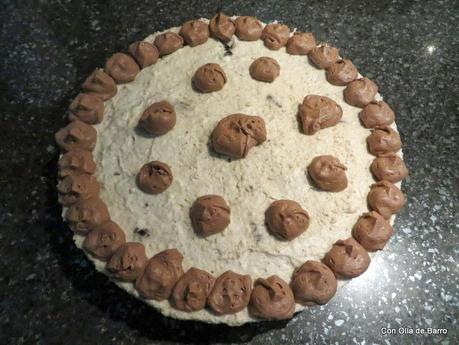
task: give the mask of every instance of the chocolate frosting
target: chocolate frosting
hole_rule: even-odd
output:
[[[82,150],[74,150],[67,152],[59,159],[58,164],[58,174],[61,179],[69,175],[74,174],[76,175],[81,174],[93,174],[96,170],[96,164],[93,159],[92,153],[90,151]]]
[[[58,202],[63,205],[66,206],[70,205],[81,199],[86,199],[99,196],[100,189],[100,185],[96,179],[93,175],[85,174],[72,174],[67,176],[61,180],[57,187],[58,193]]]
[[[339,49],[335,47],[326,44],[317,47],[312,50],[311,51],[308,56],[312,63],[321,69],[327,69],[339,60]]]
[[[124,231],[117,224],[112,221],[107,221],[88,233],[83,243],[83,248],[95,257],[106,262],[120,246],[126,242],[125,235]]]
[[[406,202],[405,197],[401,190],[392,183],[384,180],[372,185],[370,191],[368,195],[368,202],[371,209],[378,212],[380,214],[386,219],[390,218],[392,214],[395,214],[399,212]]]
[[[159,57],[159,52],[157,48],[152,44],[145,41],[138,41],[129,45],[129,52],[134,58],[140,67],[144,68],[151,65],[156,63]]]
[[[290,31],[287,25],[275,23],[277,24],[272,23],[265,26],[263,30],[261,35],[261,39],[263,40],[266,47],[272,50],[278,50],[286,45],[290,35]]]
[[[341,107],[334,101],[326,96],[308,95],[299,106],[299,116],[302,122],[302,128],[304,133],[310,135],[314,134],[321,129],[336,125],[341,119],[343,113]]]
[[[240,16],[235,20],[236,28],[236,35],[240,40],[245,41],[254,41],[259,39],[262,35],[263,27],[261,23],[255,17],[247,16]]]
[[[338,240],[326,255],[324,259],[324,263],[331,268],[337,277],[342,278],[354,278],[366,271],[370,263],[370,258],[367,251],[353,238],[349,238],[345,240]]]
[[[364,213],[358,220],[353,229],[352,235],[367,251],[373,251],[382,250],[387,242],[394,233],[392,226],[378,213],[374,211],[368,213]]]
[[[368,104],[373,101],[378,91],[378,86],[374,82],[364,76],[363,78],[357,79],[349,83],[346,87],[344,91],[344,98],[347,103],[354,106],[363,108]]]
[[[238,113],[227,116],[221,120],[220,120],[212,134],[212,141],[213,149],[217,152],[235,158],[245,158],[251,148],[260,144],[266,140],[266,129],[264,120],[258,116],[252,116]]]
[[[365,128],[376,128],[374,127],[389,125],[393,123],[395,119],[395,115],[393,111],[387,103],[383,101],[373,101],[364,107],[362,111],[358,114],[362,123]]]
[[[176,122],[176,115],[174,107],[170,103],[166,101],[160,101],[152,104],[144,111],[139,121],[138,125],[153,135],[162,135],[168,132],[175,126]]]
[[[253,79],[260,81],[267,82],[272,82],[279,76],[280,72],[280,67],[278,63],[275,59],[268,57],[260,57],[255,60],[250,66],[249,72]]]
[[[244,309],[249,304],[252,288],[252,281],[250,275],[241,275],[231,271],[227,271],[220,275],[217,279],[207,301],[209,306],[213,312],[217,315],[234,314]]]
[[[102,99],[95,94],[87,93],[80,93],[72,102],[69,107],[70,114],[68,119],[73,120],[78,119],[88,124],[97,124],[103,121],[104,105]]]
[[[154,44],[157,48],[159,52],[160,57],[170,54],[183,47],[184,42],[183,38],[179,35],[170,31],[165,33],[157,35],[154,41]]]
[[[402,180],[408,176],[408,170],[403,160],[396,154],[392,152],[382,154],[378,157],[374,159],[370,167],[373,174],[377,180],[385,180],[393,183],[398,182]]]
[[[100,69],[95,69],[91,75],[87,77],[87,78],[82,85],[82,89],[87,93],[91,93],[95,94],[105,101],[111,98],[116,95],[117,91],[116,84],[112,77],[111,77],[102,70]]]
[[[316,41],[312,33],[309,32],[305,33],[297,31],[287,40],[287,52],[292,55],[306,55],[310,53],[316,46]]]
[[[109,213],[106,205],[99,197],[93,197],[95,198],[84,199],[80,199],[69,207],[66,212],[65,217],[71,229],[76,233],[82,235],[86,235],[90,231],[110,219]]]
[[[402,146],[401,140],[399,134],[389,126],[380,126],[375,129],[367,138],[368,149],[370,153],[376,156],[391,152],[395,152],[399,151]]]
[[[193,204],[190,211],[191,220],[195,231],[202,236],[206,237],[223,231],[230,223],[230,208],[226,202],[221,196],[215,195],[206,195],[198,198]]]
[[[59,131],[55,133],[55,140],[58,145],[62,150],[69,151],[79,149],[92,151],[95,147],[96,142],[97,138],[97,132],[92,126],[85,123],[79,120],[74,120],[65,127],[60,129]]]
[[[211,20],[209,25],[210,31],[212,36],[224,42],[229,42],[234,34],[236,29],[235,23],[230,19],[230,17],[221,12],[217,13]]]
[[[167,189],[171,184],[173,180],[173,176],[170,167],[166,164],[162,162],[158,161],[153,161],[144,165],[140,170],[137,176],[138,185],[140,189],[146,193],[151,194],[157,194],[161,193]]]
[[[142,243],[134,242],[128,242],[121,245],[114,253],[111,257],[106,266],[107,270],[115,277],[118,279],[129,282],[134,282],[142,273],[147,263],[148,259],[145,252],[145,248]]]
[[[264,279],[260,278],[255,281],[252,293],[250,299],[249,312],[252,316],[264,319],[287,319],[292,317],[295,310],[295,302],[292,290],[286,282],[276,275],[274,275]]]
[[[227,80],[226,74],[219,64],[212,63],[208,63],[203,65],[197,69],[192,79],[193,86],[199,91],[204,93],[208,93],[221,90],[224,86]]]
[[[183,38],[186,43],[192,47],[205,43],[208,39],[210,35],[209,28],[208,24],[202,21],[198,20],[191,20],[184,23],[181,28],[179,33]]]
[[[307,169],[310,176],[314,182],[320,189],[331,192],[338,192],[343,190],[347,187],[348,183],[345,171],[347,170],[347,167],[339,161],[336,157],[329,155],[322,155],[314,158],[309,165]]]
[[[333,85],[344,86],[358,78],[358,73],[357,69],[351,61],[347,59],[343,59],[336,62],[326,69],[326,77],[329,83]]]
[[[115,53],[108,59],[105,65],[104,70],[108,74],[114,79],[117,84],[121,84],[126,83],[133,81],[136,77],[140,70],[139,66],[137,64],[133,58],[126,54],[122,53]]]
[[[214,285],[215,279],[210,273],[193,267],[186,272],[177,282],[173,290],[171,297],[171,305],[176,309],[188,312],[202,310],[206,305],[207,298],[209,295]]]
[[[136,289],[142,297],[159,301],[169,298],[176,283],[183,274],[183,270],[182,266],[183,256],[175,249],[167,249],[153,256],[148,262],[141,276],[137,280],[135,284]]]
[[[305,262],[302,266],[296,269],[293,274],[290,285],[294,294],[296,302],[305,306],[309,306],[317,304],[321,305],[325,304],[335,295],[337,288],[337,280],[332,270],[327,266],[321,262],[309,260]]]
[[[300,204],[295,201],[289,200],[278,200],[273,202],[265,212],[265,217],[266,223],[271,233],[277,237],[284,240],[292,240],[308,229],[310,217],[306,210],[303,209]]]

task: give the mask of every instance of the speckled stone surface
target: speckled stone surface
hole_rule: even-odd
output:
[[[457,344],[459,311],[458,290],[458,141],[457,60],[459,11],[454,1],[338,1],[144,1],[43,1],[29,2],[3,1],[1,13],[0,116],[0,344],[159,344],[188,343],[315,344]],[[169,320],[128,295],[95,271],[83,254],[72,243],[70,230],[62,223],[55,190],[57,152],[52,134],[66,123],[66,108],[86,76],[112,53],[126,48],[129,43],[155,31],[178,25],[187,19],[210,16],[220,7],[230,14],[255,15],[266,22],[276,19],[304,30],[313,31],[319,39],[337,45],[344,56],[351,58],[361,72],[378,83],[381,92],[396,111],[398,124],[404,143],[404,153],[411,175],[402,185],[409,201],[395,223],[396,234],[363,276],[353,280],[326,306],[308,309],[288,322],[263,323],[235,328]],[[447,335],[400,334],[400,326],[405,333],[437,328],[447,329]],[[382,334],[381,328],[393,328],[397,334]]]

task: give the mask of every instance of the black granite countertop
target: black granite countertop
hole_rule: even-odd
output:
[[[458,230],[458,100],[457,65],[459,9],[454,1],[298,1],[277,0],[261,1],[53,1],[1,1],[0,110],[0,344],[135,344],[206,343],[296,344],[458,344]],[[404,144],[404,153],[411,175],[402,185],[409,201],[395,223],[396,233],[385,250],[377,255],[367,272],[344,287],[329,304],[302,312],[288,322],[264,323],[233,328],[167,319],[125,293],[96,271],[82,253],[72,243],[70,230],[62,223],[55,190],[57,151],[52,134],[67,122],[66,110],[70,100],[77,94],[79,85],[95,66],[102,66],[108,56],[152,32],[180,24],[187,19],[211,16],[220,7],[228,13],[254,15],[265,21],[278,20],[304,30],[313,31],[319,39],[340,47],[342,54],[352,60],[362,73],[378,83],[381,92],[396,111],[398,125]],[[382,327],[414,333],[430,328],[447,330],[447,335],[407,334],[381,334]]]

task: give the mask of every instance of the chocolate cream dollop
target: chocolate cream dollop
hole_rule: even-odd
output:
[[[358,71],[352,62],[348,59],[343,59],[336,62],[329,67],[328,67],[326,71],[326,75],[327,81],[333,85],[340,86],[344,86],[357,79],[358,75]]]
[[[104,68],[105,72],[113,78],[117,84],[129,83],[135,79],[140,70],[139,66],[132,57],[126,54],[118,52],[112,55],[107,61]]]
[[[289,241],[294,239],[307,230],[310,218],[306,210],[303,209],[300,204],[295,201],[289,200],[278,200],[271,203],[265,213],[265,221],[271,233],[280,239]]]
[[[253,41],[257,40],[261,37],[263,29],[262,23],[254,17],[248,16],[240,16],[235,20],[236,30],[236,35],[240,40],[247,41]]]
[[[209,306],[213,312],[217,315],[234,314],[244,309],[249,304],[252,288],[252,281],[250,275],[241,275],[231,271],[227,271],[218,277],[210,294],[207,301]]]
[[[339,49],[329,45],[325,44],[316,47],[310,51],[308,56],[311,62],[317,67],[321,69],[326,69],[328,68],[339,60]]]
[[[100,189],[100,185],[97,180],[93,175],[85,174],[71,174],[62,179],[59,183],[57,187],[58,195],[58,202],[63,205],[67,206],[72,204],[79,200],[92,198],[99,196]]]
[[[367,138],[367,143],[369,152],[373,155],[377,156],[391,152],[396,152],[400,150],[402,146],[402,143],[399,134],[395,130],[388,126],[381,126],[376,128],[372,132]]]
[[[236,29],[236,26],[229,16],[226,15],[222,12],[220,12],[211,18],[210,22],[209,27],[211,35],[216,38],[224,42],[229,42],[234,34]]]
[[[382,181],[378,182],[374,184],[370,187],[370,191],[367,197],[370,208],[375,211],[382,215],[385,219],[389,219],[392,215],[398,213],[405,204],[407,200],[401,190],[392,183],[388,181]]]
[[[290,35],[290,31],[287,25],[283,24],[276,23],[272,23],[266,25],[263,30],[260,38],[264,41],[264,45],[269,49],[274,50],[278,50],[286,45]]]
[[[58,162],[58,174],[59,178],[64,178],[69,175],[90,174],[94,174],[96,170],[96,164],[90,151],[77,149],[75,150],[69,151],[62,155]]]
[[[76,233],[81,235],[85,235],[98,226],[111,219],[106,205],[100,198],[96,197],[92,198],[79,200],[71,205],[66,211],[65,218],[68,223],[70,228]]]
[[[207,299],[215,283],[215,279],[209,272],[192,267],[177,281],[170,298],[171,305],[176,309],[187,312],[191,312],[201,310],[206,306]]]
[[[144,111],[138,123],[138,125],[144,129],[151,134],[156,135],[162,135],[168,132],[175,126],[176,122],[176,113],[174,108],[169,102],[165,101],[160,101],[152,104]]]
[[[183,270],[182,265],[183,257],[177,249],[167,249],[152,257],[148,262],[143,272],[137,280],[135,284],[135,288],[141,296],[147,299],[153,299],[159,301],[161,301],[169,298],[176,283],[183,274]]]
[[[408,176],[408,170],[404,162],[397,154],[393,152],[389,152],[380,155],[374,159],[370,167],[371,171],[377,180],[385,180],[393,183],[398,182],[402,180]]]
[[[148,42],[144,41],[137,41],[129,45],[129,52],[134,58],[140,67],[144,68],[154,64],[158,61],[159,56],[159,52],[156,46]]]
[[[321,305],[325,304],[335,295],[337,288],[337,280],[333,272],[329,267],[322,263],[317,261],[308,260],[301,266],[294,271],[290,284],[297,303],[305,306],[309,306],[318,304]]]
[[[339,161],[339,159],[330,155],[322,155],[314,158],[307,168],[309,175],[314,182],[320,189],[331,192],[338,192],[344,190],[348,184],[346,173],[347,167]]]
[[[250,299],[249,312],[252,316],[263,319],[276,320],[292,318],[295,310],[295,299],[291,288],[286,282],[276,275],[272,275],[266,279],[259,278],[255,281],[252,293]]]
[[[364,76],[363,78],[357,79],[349,83],[346,87],[344,91],[344,98],[347,103],[353,106],[362,108],[370,103],[375,100],[375,97],[378,91],[378,86],[374,82]]]
[[[310,53],[316,46],[316,42],[315,38],[312,33],[308,32],[304,33],[305,32],[295,31],[293,35],[288,39],[286,47],[287,52],[292,55],[306,55]]]
[[[198,68],[193,76],[192,81],[193,86],[199,91],[203,93],[208,93],[218,91],[222,89],[226,83],[227,79],[226,75],[224,71],[221,66],[215,63],[207,63]]]
[[[115,96],[117,92],[117,87],[115,82],[113,78],[111,77],[101,69],[95,69],[91,75],[89,75],[82,85],[82,89],[87,93],[91,93],[96,95],[105,101]]]
[[[143,165],[139,172],[137,176],[137,182],[140,189],[146,193],[151,194],[158,194],[164,192],[171,184],[173,180],[172,172],[169,166],[165,163],[158,161],[153,161]]]
[[[65,151],[69,151],[79,149],[91,151],[95,148],[97,137],[97,133],[96,129],[92,126],[85,123],[79,120],[74,120],[69,123],[66,127],[62,128],[57,132],[55,134],[55,140],[58,145],[61,149]]]
[[[78,119],[90,125],[94,124],[98,124],[102,122],[103,118],[104,111],[104,107],[103,100],[95,94],[91,93],[80,93],[72,102],[69,107],[69,113],[70,111],[69,119],[72,120]]]
[[[373,251],[382,250],[394,232],[392,227],[387,220],[378,213],[374,211],[362,214],[354,226],[352,233],[353,237],[368,251]]]
[[[176,33],[169,31],[158,35],[155,37],[154,44],[157,48],[159,53],[159,56],[162,57],[170,54],[183,47],[184,41],[182,37]]]
[[[145,252],[145,248],[142,243],[134,242],[127,242],[118,247],[111,257],[106,266],[106,269],[116,278],[128,282],[134,282],[142,273],[148,260]]]
[[[226,116],[218,123],[212,134],[212,145],[215,152],[235,158],[245,158],[252,147],[259,145],[266,140],[266,128],[264,120],[261,117],[242,114],[239,113]]]
[[[272,82],[279,76],[280,72],[280,66],[276,60],[272,58],[268,57],[261,57],[253,61],[249,69],[250,74],[253,79],[264,82]]]
[[[223,231],[230,223],[230,208],[224,199],[218,195],[206,195],[198,198],[193,204],[190,210],[190,215],[194,230],[201,236],[206,237]]]
[[[323,262],[334,272],[337,277],[342,278],[353,278],[360,275],[366,271],[370,263],[370,258],[368,252],[353,238],[349,238],[345,240],[339,240],[333,245],[331,250],[326,255]]]
[[[365,128],[374,128],[380,126],[386,126],[391,124],[395,121],[395,116],[394,112],[391,108],[386,102],[382,101],[372,101],[371,103],[367,104],[359,114],[360,119],[362,123]]]
[[[120,246],[126,242],[125,234],[119,225],[112,221],[107,221],[97,227],[88,233],[83,243],[83,248],[95,257],[103,261],[107,261]]]
[[[310,135],[314,134],[321,129],[333,126],[337,124],[341,120],[343,112],[341,107],[334,101],[326,96],[312,95],[307,95],[298,108],[298,114],[302,123],[302,128],[304,133]]]
[[[179,35],[183,37],[185,43],[192,47],[205,43],[208,39],[210,35],[209,28],[208,24],[202,21],[198,20],[192,20],[185,22],[182,26],[180,30]]]

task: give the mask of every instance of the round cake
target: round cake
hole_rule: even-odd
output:
[[[70,124],[56,133],[56,140],[63,153],[59,161],[59,201],[63,206],[63,216],[73,231],[76,245],[85,250],[97,269],[106,274],[122,288],[171,317],[234,325],[268,319],[284,319],[307,307],[328,302],[345,280],[362,274],[368,267],[371,255],[384,247],[393,232],[391,224],[406,200],[400,189],[400,182],[408,173],[402,159],[400,138],[396,130],[393,111],[379,94],[376,84],[361,75],[351,61],[340,56],[337,48],[315,40],[313,34],[300,32],[278,23],[265,24],[252,17],[229,17],[220,12],[211,19],[193,20],[130,45],[127,53],[116,53],[107,62],[104,69],[96,69],[84,82],[81,92],[70,105]]]

